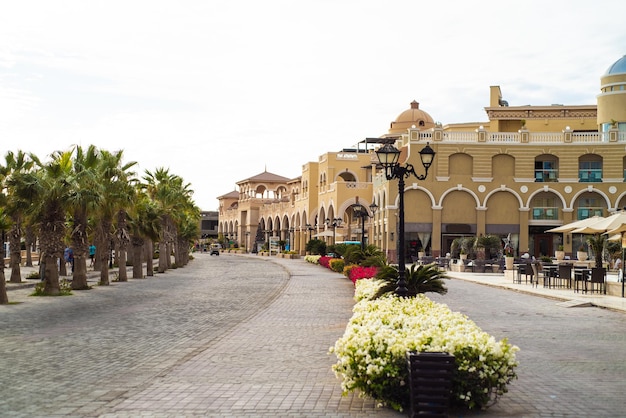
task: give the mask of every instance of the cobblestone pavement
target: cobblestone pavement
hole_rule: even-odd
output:
[[[9,296],[11,301],[24,303],[0,307],[2,326],[0,333],[0,416],[47,417],[61,416],[146,417],[210,416],[222,417],[399,417],[400,413],[375,407],[374,403],[353,395],[342,397],[340,383],[330,369],[335,360],[327,351],[343,333],[352,309],[352,284],[340,275],[297,259],[288,265],[291,277],[283,266],[266,258],[225,255],[217,257],[200,254],[188,266],[149,278],[76,292],[70,297],[38,298],[25,296],[33,289],[11,290]]]
[[[342,335],[352,309],[352,284],[342,276],[302,261],[228,255],[213,257],[200,253],[189,266],[150,278],[77,292],[71,297],[29,298],[30,289],[11,290],[9,300],[23,303],[0,307],[0,416],[22,417],[87,416],[118,417],[401,417],[406,415],[385,409],[351,394],[342,398],[339,382],[330,370],[335,358],[327,354],[328,348]],[[626,417],[626,386],[625,313],[593,307],[573,307],[555,300],[456,279],[448,281],[449,294],[428,296],[468,315],[484,330],[498,339],[506,337],[520,347],[518,377],[498,403],[485,411],[454,413],[450,416],[529,417]]]

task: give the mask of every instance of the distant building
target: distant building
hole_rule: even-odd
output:
[[[485,108],[488,121],[440,125],[415,101],[392,122],[387,133],[376,138],[365,139],[354,147],[325,153],[314,161],[303,164],[301,176],[289,179],[267,172],[238,182],[239,191],[220,196],[219,231],[249,249],[261,238],[265,241],[274,236],[289,243],[290,248],[304,254],[306,242],[314,236],[327,241],[366,241],[384,250],[391,261],[395,260],[397,251],[398,180],[387,181],[377,164],[375,150],[385,142],[392,142],[401,152],[401,162],[412,164],[419,174],[422,169],[419,152],[428,142],[437,154],[426,181],[406,178],[405,199],[405,240],[402,244],[407,254],[412,255],[422,249],[431,256],[446,255],[456,237],[490,235],[509,237],[518,255],[527,251],[533,256],[552,255],[559,244],[571,255],[583,241],[581,236],[545,233],[550,228],[595,215],[606,215],[626,205],[626,55],[613,64],[602,77],[596,104],[573,105],[557,104],[516,106],[504,99],[499,86],[491,86],[489,104]],[[374,203],[378,209],[365,222],[363,235],[361,219],[355,216],[353,208],[357,202],[366,207]],[[334,219],[341,219],[340,224],[333,227]]]
[[[219,213],[216,211],[202,211],[200,221],[200,233],[202,239],[214,239],[218,238]]]

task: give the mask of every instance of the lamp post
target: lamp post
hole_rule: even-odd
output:
[[[325,221],[326,225],[328,226],[332,226],[333,230],[333,246],[335,243],[336,227],[340,226],[342,222],[342,218],[335,218],[331,220],[332,219],[327,218]]]
[[[245,239],[245,253],[248,253],[248,242],[250,234],[250,231],[246,231],[245,234],[246,238]]]
[[[362,205],[358,201],[353,207],[354,215],[361,219],[361,250],[363,251],[365,248],[365,218],[373,218],[374,215],[378,207],[374,202],[369,207],[372,214],[371,216],[366,208]]]
[[[387,180],[398,179],[399,203],[399,213],[398,240],[397,244],[398,252],[398,263],[399,275],[397,283],[396,294],[402,297],[407,296],[408,292],[406,280],[404,241],[404,180],[412,175],[421,181],[426,179],[429,169],[433,162],[435,155],[435,151],[428,144],[419,152],[421,161],[425,171],[423,175],[418,175],[415,171],[413,165],[408,163],[403,166],[398,163],[400,152],[396,147],[391,144],[386,144],[378,149],[376,153],[380,163],[383,169]]]
[[[309,233],[309,236],[308,241],[311,241],[311,237],[312,231],[315,229],[309,224],[307,224],[305,225]]]

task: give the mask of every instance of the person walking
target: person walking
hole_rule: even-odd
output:
[[[92,243],[89,247],[89,257],[91,261],[90,262],[90,266],[93,266],[94,262],[95,255],[96,251],[96,246]]]

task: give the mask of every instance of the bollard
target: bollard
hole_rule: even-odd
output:
[[[454,356],[447,353],[433,352],[407,352],[407,357],[409,374],[411,418],[440,417],[447,417],[451,394],[452,378],[455,368],[455,361]]]

